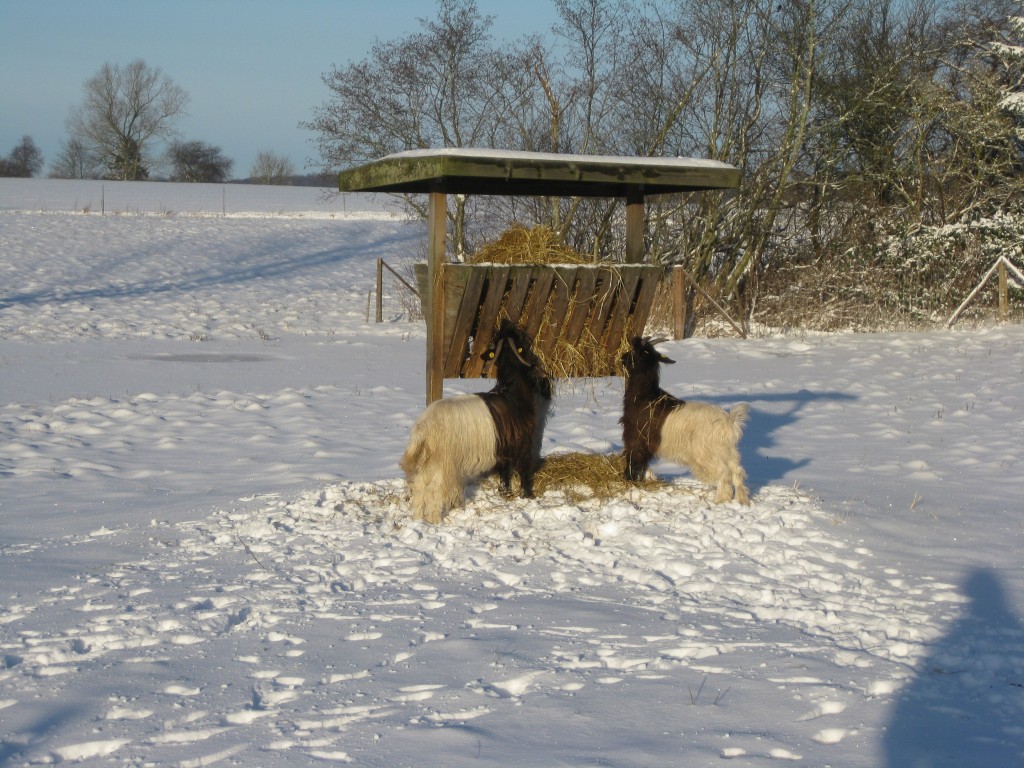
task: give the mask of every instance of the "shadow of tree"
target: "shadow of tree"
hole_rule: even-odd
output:
[[[49,708],[41,705],[40,710],[49,710],[39,715],[38,720],[30,726],[19,728],[16,734],[6,732],[0,742],[0,765],[7,765],[17,760],[18,764],[39,763],[40,759],[32,759],[32,755],[37,754],[46,742],[47,738],[58,731],[62,726],[82,718],[86,710],[81,704],[60,704]]]
[[[935,643],[913,682],[899,693],[884,741],[887,768],[1006,768],[1024,765],[1024,628],[1009,608],[1002,585],[993,570],[978,567],[969,574],[964,585],[966,609],[947,634]]]
[[[220,265],[211,264],[203,270],[188,264],[178,265],[176,274],[137,279],[118,280],[126,275],[122,273],[90,275],[86,285],[47,286],[34,291],[0,295],[0,309],[15,305],[28,305],[146,297],[170,293],[190,293],[205,288],[266,280],[340,264],[356,258],[363,260],[373,254],[390,255],[396,241],[418,242],[421,233],[412,226],[399,233],[390,233],[382,237],[376,236],[373,229],[368,227],[346,229],[347,240],[336,248],[287,256],[282,256],[280,242],[268,243],[260,249],[250,249],[244,255]]]

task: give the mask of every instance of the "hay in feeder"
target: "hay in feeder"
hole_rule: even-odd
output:
[[[535,302],[531,293],[509,310],[506,295],[496,316],[530,327],[534,339],[534,351],[549,374],[558,379],[568,380],[623,374],[619,358],[629,349],[629,338],[635,333],[643,333],[643,327],[634,329],[631,323],[616,326],[612,319],[630,311],[629,304],[633,297],[625,294],[620,267],[610,262],[594,263],[592,259],[565,244],[551,227],[540,225],[529,228],[516,222],[495,240],[483,246],[466,261],[472,264],[496,264],[529,268],[556,267],[556,284],[543,302]],[[562,331],[574,317],[571,339]],[[588,281],[581,278],[581,273],[594,269]],[[524,307],[530,307],[533,315],[525,316]]]
[[[623,496],[630,491],[638,488],[648,490],[665,487],[665,483],[656,479],[632,482],[625,479],[625,458],[623,454],[597,454],[570,452],[552,454],[543,458],[534,475],[534,491],[539,496],[549,491],[561,491],[572,500],[595,499],[603,501]]]
[[[590,259],[564,243],[550,227],[540,225],[528,228],[521,224],[515,223],[495,240],[484,245],[467,259],[467,263],[476,264],[486,263],[503,264],[584,264],[591,263]]]
[[[574,344],[557,335],[559,324],[557,319],[553,320],[549,314],[545,314],[537,336],[545,336],[549,334],[555,338],[553,346],[549,349],[535,348],[536,355],[547,372],[557,379],[569,380],[613,375],[620,376],[624,375],[621,358],[630,348],[629,335],[623,335],[614,351],[610,354],[610,360],[603,341],[595,337],[587,328]]]

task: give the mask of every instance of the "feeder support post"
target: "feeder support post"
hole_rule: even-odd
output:
[[[626,194],[626,242],[625,263],[632,264],[639,264],[644,262],[644,196],[640,190],[631,188]]]
[[[428,290],[426,298],[427,342],[426,367],[426,401],[427,405],[441,398],[443,393],[444,338],[446,309],[445,305],[444,276],[446,256],[446,193],[437,190],[429,192],[428,223],[428,272]]]

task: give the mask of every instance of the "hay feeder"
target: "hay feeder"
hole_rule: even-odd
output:
[[[443,379],[483,375],[475,360],[488,343],[498,317],[508,316],[534,328],[535,347],[549,355],[561,348],[567,361],[576,356],[590,375],[609,375],[616,370],[618,351],[630,333],[642,333],[662,269],[639,264],[643,261],[644,202],[645,195],[737,187],[741,171],[721,162],[689,158],[615,157],[471,149],[442,149],[400,152],[339,174],[339,190],[428,194],[428,255],[422,294],[427,324],[426,403],[442,397]],[[447,193],[542,196],[617,197],[626,200],[626,254],[622,266],[474,265],[447,264],[446,256]],[[578,375],[572,365],[549,371],[556,376]]]

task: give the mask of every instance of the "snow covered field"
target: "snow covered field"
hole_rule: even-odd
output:
[[[0,764],[180,765],[553,766],[1007,766],[1024,764],[1024,506],[1019,499],[1024,466],[1024,328],[918,334],[806,336],[669,342],[662,384],[679,396],[753,407],[741,447],[755,497],[750,507],[711,504],[680,467],[655,466],[672,486],[603,503],[553,496],[507,502],[485,485],[442,527],[409,521],[397,461],[424,398],[424,329],[406,320],[390,286],[382,325],[365,322],[377,256],[395,266],[422,253],[425,226],[392,216],[383,201],[356,195],[325,202],[316,190],[136,183],[114,204],[116,184],[3,179],[0,183]],[[561,385],[543,450],[618,450],[621,382],[605,378]],[[482,390],[488,382],[448,381],[446,392]]]

